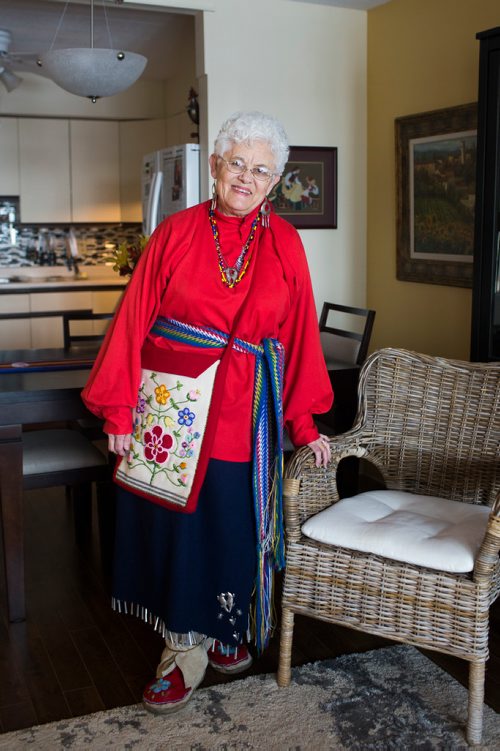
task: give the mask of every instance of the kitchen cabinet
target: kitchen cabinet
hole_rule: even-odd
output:
[[[114,121],[70,120],[70,154],[71,174],[72,222],[121,222],[119,175],[119,123]]]
[[[500,361],[500,26],[477,34],[480,44],[477,145],[477,167],[475,217],[474,263],[473,281],[471,361]]]
[[[136,121],[84,120],[57,118],[2,117],[0,121],[0,195],[21,195],[21,221],[25,223],[50,224],[80,222],[142,222],[141,185],[142,155],[166,146],[165,121],[160,119]]]
[[[19,158],[21,213],[22,223],[31,223],[116,222],[121,221],[119,175],[119,127],[116,121],[88,121],[42,118],[19,118]]]
[[[21,219],[23,223],[71,223],[71,199],[69,149],[69,121],[60,119],[40,118],[19,118],[19,146]]]
[[[8,118],[4,117],[0,119],[0,153],[1,157],[0,180],[0,195],[5,196],[14,196],[19,195],[20,190],[19,185],[19,153],[18,122],[18,118]]]

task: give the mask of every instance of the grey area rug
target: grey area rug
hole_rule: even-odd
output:
[[[187,749],[195,751],[270,750],[356,750],[405,751],[439,749],[450,751],[467,749],[464,733],[467,704],[467,691],[431,661],[411,647],[396,646],[307,665],[293,670],[291,686],[279,689],[274,675],[257,676],[196,691],[190,703],[176,714],[165,717],[154,716],[135,705],[0,735],[0,749],[15,751],[19,749],[47,750],[60,749],[128,749],[132,750]],[[486,706],[482,749],[500,749],[500,716]]]

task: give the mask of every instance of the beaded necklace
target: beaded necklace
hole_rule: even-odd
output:
[[[221,275],[221,281],[231,289],[240,282],[247,270],[251,257],[246,258],[250,246],[254,238],[257,227],[262,218],[260,210],[252,223],[248,238],[241,252],[233,266],[229,266],[223,257],[219,240],[219,232],[214,210],[209,207],[209,218],[212,230],[218,257],[218,264]]]

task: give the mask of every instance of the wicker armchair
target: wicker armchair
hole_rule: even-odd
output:
[[[467,739],[471,745],[481,741],[485,666],[488,656],[488,609],[500,593],[500,462],[500,366],[496,364],[474,364],[442,359],[394,349],[383,349],[370,356],[361,370],[358,394],[358,415],[351,431],[331,438],[333,460],[327,468],[315,468],[311,451],[305,447],[295,452],[285,471],[285,518],[287,538],[287,560],[282,599],[281,645],[278,684],[284,686],[289,684],[294,612],[413,645],[450,654],[469,661],[469,701]],[[469,571],[454,573],[340,545],[322,542],[306,537],[301,527],[308,518],[338,510],[343,503],[362,503],[365,494],[339,502],[336,475],[339,462],[347,456],[363,457],[378,468],[388,491],[405,491],[399,495],[433,496],[435,503],[484,517]]]

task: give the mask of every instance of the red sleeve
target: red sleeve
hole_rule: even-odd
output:
[[[136,267],[107,334],[82,394],[82,398],[89,410],[105,420],[104,429],[107,434],[129,434],[132,429],[132,410],[136,402],[141,369],[140,360],[141,347],[156,317],[169,277],[168,248],[173,234],[172,223],[167,220],[155,230]]]
[[[322,414],[330,409],[333,399],[333,393],[320,342],[319,329],[310,276],[307,261],[300,237],[294,229],[286,244],[286,255],[291,264],[293,272],[289,280],[291,299],[290,312],[280,331],[280,340],[285,348],[284,409],[285,426],[292,442],[296,446],[306,445],[318,437],[318,431],[313,420],[313,414]]]

